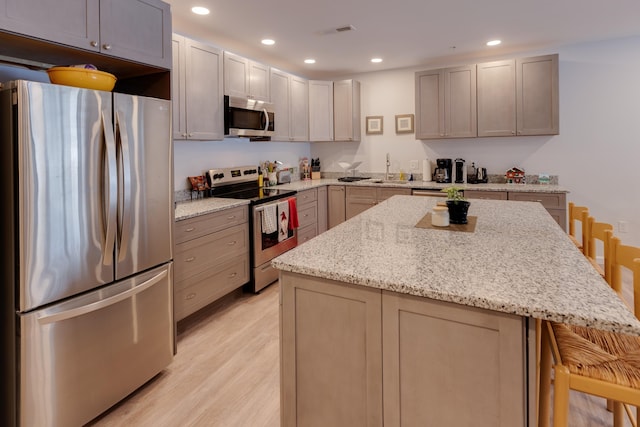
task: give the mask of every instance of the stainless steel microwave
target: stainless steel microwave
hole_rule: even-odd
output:
[[[224,95],[224,118],[225,136],[238,137],[269,137],[273,135],[275,127],[274,120],[275,118],[273,104],[266,102],[252,99],[236,97]]]

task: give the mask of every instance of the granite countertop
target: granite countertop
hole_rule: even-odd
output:
[[[406,188],[430,190],[438,190],[454,185],[434,182],[410,181],[403,183],[388,182],[390,183],[375,182],[377,180],[364,180],[353,182],[343,182],[336,179],[328,179],[324,178],[313,180],[301,180],[279,185],[275,188],[299,191],[330,185],[363,186],[372,186]],[[203,199],[189,200],[177,202],[175,212],[175,221],[181,220],[225,209],[248,204],[247,200],[242,200],[218,198],[205,198]],[[507,191],[530,192],[568,193],[567,189],[557,185],[521,184],[490,184],[456,184],[459,188],[481,191]]]
[[[472,200],[468,215],[477,217],[476,229],[473,233],[445,230],[416,228],[415,224],[441,199],[433,197],[394,196],[273,260],[272,265],[278,269],[317,277],[513,314],[640,335],[640,322],[599,275],[541,204],[534,202]]]
[[[404,188],[434,190],[438,190],[449,187],[453,185],[467,190],[488,191],[506,191],[529,192],[568,193],[567,189],[558,185],[524,184],[491,183],[483,184],[457,184],[416,181],[407,181],[403,183],[395,182],[379,182],[375,179],[350,182],[343,182],[336,179],[324,179],[302,181],[296,181],[286,184],[281,184],[276,187],[280,188],[289,189],[298,191],[328,185],[365,186],[375,186]]]
[[[206,198],[190,201],[185,201],[176,203],[174,217],[176,221],[184,220],[190,218],[240,206],[245,206],[249,204],[248,200],[217,198]]]

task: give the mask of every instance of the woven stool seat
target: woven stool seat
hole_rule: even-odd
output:
[[[598,330],[586,327],[574,326],[556,323],[552,323],[552,328],[557,339],[559,352],[564,365],[568,367],[571,373],[605,381],[611,382],[629,387],[640,389],[640,337],[631,336]]]

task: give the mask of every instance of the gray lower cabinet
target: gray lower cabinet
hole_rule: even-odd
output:
[[[468,199],[477,199],[500,200],[508,200],[508,193],[505,191],[488,191],[468,190],[464,190],[464,196]]]
[[[298,245],[299,245],[309,240],[318,234],[318,190],[316,188],[297,192],[297,204],[299,224],[297,235]]]
[[[359,286],[287,272],[281,272],[281,392],[282,426],[320,425],[333,426],[448,426],[453,425],[494,426],[525,426],[528,401],[527,381],[527,357],[526,322],[517,316]]]
[[[327,186],[322,186],[317,188],[318,215],[318,235],[328,230],[328,191]]]
[[[567,223],[566,193],[553,193],[531,192],[520,192],[508,191],[508,200],[525,201],[532,201],[541,203],[549,213],[561,227],[562,229],[566,231]]]
[[[33,0],[0,0],[0,26],[2,30],[65,45],[159,67],[165,69],[171,69],[171,14],[169,4],[156,0],[61,0],[57,1]]]
[[[196,217],[177,222],[175,226],[174,271],[174,309],[176,321],[181,320],[249,281],[249,241],[248,208],[243,206]]]
[[[327,189],[327,228],[332,228],[346,220],[346,210],[345,185],[329,185]]]
[[[346,219],[349,219],[394,195],[411,195],[412,190],[409,188],[385,187],[364,186],[346,186],[346,200],[345,211]]]

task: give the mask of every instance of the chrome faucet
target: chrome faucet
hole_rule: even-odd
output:
[[[389,169],[391,164],[390,160],[390,156],[388,152],[386,155],[386,169],[385,180],[389,180]]]

